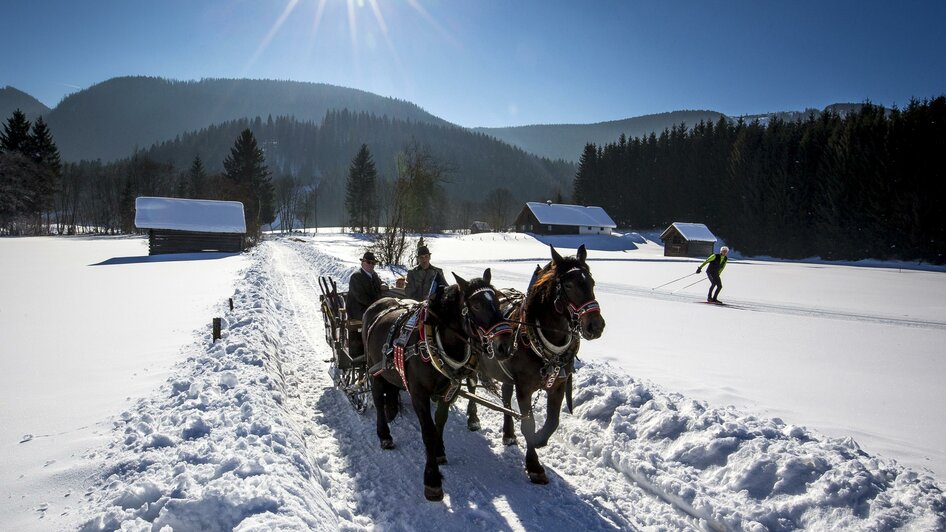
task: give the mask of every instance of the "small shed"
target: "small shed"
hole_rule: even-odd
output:
[[[243,203],[234,201],[223,201],[154,197],[137,197],[135,223],[137,229],[147,229],[149,234],[149,255],[208,251],[239,252],[244,249],[246,230]]]
[[[473,221],[470,227],[471,234],[484,233],[488,232],[492,232],[492,228],[487,222],[483,221]]]
[[[515,224],[517,230],[521,232],[529,232],[539,234],[610,234],[616,225],[609,215],[601,207],[564,204],[554,204],[550,202],[527,202],[517,218]]]
[[[704,224],[692,223],[674,222],[659,236],[664,243],[664,256],[702,257],[708,256],[715,252],[716,237]]]

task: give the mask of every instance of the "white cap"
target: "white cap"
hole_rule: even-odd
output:
[[[729,248],[726,246],[722,246],[720,250],[721,253],[727,253],[729,252]]]

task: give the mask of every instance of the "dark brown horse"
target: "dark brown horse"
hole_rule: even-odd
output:
[[[513,355],[505,360],[484,358],[480,360],[480,374],[501,383],[503,404],[509,409],[514,389],[522,418],[520,427],[527,444],[526,469],[531,481],[540,484],[548,483],[548,478],[535,450],[544,447],[558,426],[563,399],[569,389],[581,338],[592,340],[601,337],[605,324],[594,294],[594,280],[586,262],[587,252],[583,244],[575,256],[563,257],[551,246],[552,261],[537,272],[525,297],[514,291],[507,292],[502,308],[511,323],[518,322]],[[534,393],[544,389],[547,393],[546,421],[537,432],[532,412],[532,398]],[[503,442],[508,445],[516,444],[516,439],[512,416],[504,415]],[[479,424],[474,403],[470,402],[468,408],[468,426],[475,431]]]
[[[393,298],[383,298],[365,311],[363,337],[369,368],[378,368],[372,378],[372,394],[377,413],[377,432],[382,449],[392,449],[394,445],[388,424],[396,416],[399,390],[406,388],[420,424],[426,452],[424,475],[425,497],[429,500],[443,499],[442,478],[438,465],[446,462],[441,426],[439,431],[431,415],[431,402],[448,403],[455,399],[459,384],[471,377],[480,358],[476,353],[485,352],[499,359],[508,358],[512,351],[512,329],[500,313],[498,294],[490,284],[491,273],[487,268],[482,277],[467,281],[454,274],[458,284],[439,288],[419,310],[422,314],[414,333],[410,333],[402,355],[394,351],[395,369],[385,368],[383,351],[399,333],[389,334],[393,326],[401,327],[406,313],[411,312],[401,301]]]

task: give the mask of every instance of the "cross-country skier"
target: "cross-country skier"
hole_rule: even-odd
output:
[[[701,273],[703,266],[709,264],[707,268],[707,276],[711,283],[706,302],[721,303],[718,299],[718,295],[722,288],[721,274],[727,263],[728,247],[723,246],[718,254],[712,254],[697,268],[696,273]]]

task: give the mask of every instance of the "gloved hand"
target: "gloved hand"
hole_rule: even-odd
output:
[[[700,267],[698,267],[696,271],[697,274],[701,273],[702,268]]]

